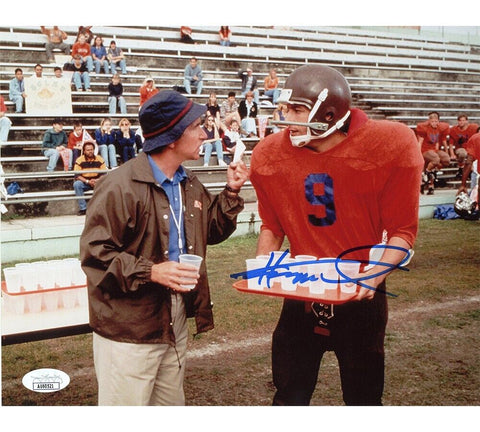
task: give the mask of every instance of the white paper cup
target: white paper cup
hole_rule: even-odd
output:
[[[44,289],[48,288],[48,267],[45,261],[38,261],[31,263],[31,264],[33,268],[36,275],[36,280],[38,288],[39,289]]]
[[[266,263],[268,262],[267,259],[260,259],[254,258],[256,259],[246,259],[247,277],[247,283],[248,289],[262,290],[266,284],[264,281],[266,280],[265,276],[262,280],[262,283],[259,283],[259,277],[252,277],[248,273],[259,268],[265,267]]]
[[[30,294],[26,294],[25,296],[26,300],[26,308],[27,306],[29,312],[32,313],[37,313],[41,312],[42,306],[42,295],[41,291],[38,291],[38,292]]]
[[[58,309],[59,301],[59,292],[57,291],[50,291],[48,292],[44,292],[43,295],[43,302],[44,308],[48,311],[54,311]]]
[[[269,258],[273,253],[273,259],[272,263],[275,264],[279,259],[285,252],[286,251],[274,251],[269,254]],[[282,263],[286,262],[284,261],[291,258],[290,253],[286,253],[286,254],[282,260],[281,263]]]
[[[32,291],[36,291],[38,287],[37,279],[34,267],[29,263],[19,263],[14,266],[20,270],[21,274],[21,283],[24,290],[29,292]]]
[[[295,256],[295,258],[296,263],[303,262],[307,262],[316,261],[317,257],[310,255],[299,255]],[[309,274],[308,267],[308,264],[303,265],[297,265],[295,270],[299,273],[304,273],[306,278]],[[308,281],[304,282],[300,282],[299,285],[302,286],[306,287],[310,286]]]
[[[344,281],[349,278],[353,279],[358,277],[360,266],[360,262],[356,261],[339,261],[338,264],[339,275],[340,281]],[[341,282],[340,285],[341,292],[346,293],[355,293],[357,288],[356,282],[352,282],[348,281],[349,282]]]
[[[3,269],[6,283],[6,288],[8,292],[13,293],[17,293],[21,291],[22,278],[20,269],[17,267],[9,267]]]
[[[180,255],[179,256],[179,262],[184,264],[188,264],[194,266],[199,269],[201,265],[203,259],[201,256],[190,254],[182,254]],[[182,288],[187,289],[191,289],[195,288],[196,284],[187,284],[185,285],[180,285]]]
[[[280,281],[282,290],[289,291],[296,291],[297,287],[297,282],[293,282],[296,278],[296,276],[281,276],[279,277]],[[289,268],[279,269],[279,273],[288,272],[296,273],[296,266],[293,266]],[[282,260],[282,264],[296,263],[295,259],[288,258],[290,259],[284,259]]]
[[[309,283],[309,292],[312,294],[321,294],[325,293],[326,285],[328,284],[321,279],[321,274],[326,274],[329,272],[331,264],[323,262],[317,262],[319,263],[309,264],[308,267],[308,273],[310,276],[314,276],[316,280],[311,280]]]

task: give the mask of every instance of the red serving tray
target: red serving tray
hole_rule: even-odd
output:
[[[7,290],[6,281],[2,281],[1,284],[1,288],[4,293],[10,295],[8,296],[31,295],[55,291],[61,291],[80,288],[84,288],[88,285],[80,285],[61,287],[50,288],[31,291],[10,292]]]
[[[232,285],[235,289],[241,292],[281,297],[291,299],[305,301],[309,301],[327,304],[339,305],[347,302],[357,295],[358,290],[354,293],[345,293],[341,292],[340,288],[327,290],[322,294],[311,294],[308,287],[300,286],[297,285],[296,291],[290,291],[282,290],[280,282],[275,283],[269,288],[264,288],[260,290],[256,289],[248,289],[248,279],[244,279],[236,282]]]

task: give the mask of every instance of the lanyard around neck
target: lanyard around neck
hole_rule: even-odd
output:
[[[183,244],[181,232],[182,220],[182,213],[183,215],[182,206],[183,206],[182,201],[182,192],[181,185],[182,184],[178,183],[179,196],[180,200],[180,208],[178,220],[177,218],[171,204],[169,204],[170,211],[175,225],[177,229],[178,235],[178,242],[179,252],[182,253],[183,251]]]

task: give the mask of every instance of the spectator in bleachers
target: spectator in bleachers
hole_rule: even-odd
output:
[[[107,51],[103,43],[103,39],[99,36],[95,36],[94,43],[91,48],[91,53],[96,75],[99,74],[103,67],[104,74],[109,74],[110,66],[107,57]]]
[[[94,36],[92,31],[91,30],[92,26],[79,26],[78,29],[76,41],[77,41],[79,40],[79,36],[82,35],[85,37],[85,42],[88,42],[86,43],[91,44]]]
[[[181,26],[180,31],[180,41],[184,43],[193,44],[197,43],[193,40],[192,35],[192,30],[190,27],[186,26]]]
[[[146,77],[139,91],[140,95],[140,107],[151,97],[160,91],[155,87],[155,83],[152,77]]]
[[[264,95],[272,98],[272,102],[275,106],[277,103],[277,101],[280,94],[280,89],[278,88],[279,84],[279,79],[277,75],[276,70],[273,68],[271,68],[269,74],[264,81]]]
[[[239,133],[240,128],[240,124],[235,119],[231,121],[230,126],[224,133],[223,142],[224,143],[226,152],[229,154],[228,159],[231,159],[235,152],[236,146],[241,141],[240,132]]]
[[[252,68],[248,67],[245,71],[241,71],[237,74],[241,79],[242,83],[241,87],[242,91],[242,95],[244,98],[248,91],[252,91],[254,94],[254,101],[259,105],[259,91],[257,87],[257,79],[253,72]]]
[[[69,134],[68,141],[68,147],[72,152],[72,157],[69,166],[70,171],[74,165],[76,160],[81,155],[84,143],[91,143],[96,147],[95,141],[89,133],[85,130],[81,121],[76,119],[73,123],[73,131]]]
[[[199,95],[202,93],[203,83],[203,76],[201,67],[199,66],[196,57],[191,57],[189,64],[187,64],[184,70],[184,86],[187,94],[192,94],[192,87],[196,89],[196,94]]]
[[[217,128],[220,128],[220,107],[217,102],[217,97],[215,92],[211,92],[209,96],[209,98],[206,104],[207,110],[214,119]]]
[[[113,169],[117,167],[117,153],[115,143],[115,134],[112,128],[112,122],[110,118],[106,118],[102,120],[100,127],[95,130],[94,137],[99,149],[99,153],[102,157],[108,169]]]
[[[93,65],[93,61],[91,53],[91,48],[90,43],[86,42],[86,38],[84,34],[79,34],[77,41],[73,44],[71,52],[73,62],[78,54],[81,56],[82,61],[86,63],[87,70],[89,73],[93,71],[94,67]]]
[[[257,136],[256,120],[258,112],[258,106],[253,99],[253,92],[250,91],[246,93],[245,99],[240,102],[238,110],[241,120],[241,132],[242,136],[247,137],[253,137]]]
[[[421,192],[424,193],[424,189],[427,187],[429,196],[434,193],[434,187],[436,176],[440,173],[439,169],[443,167],[448,167],[450,163],[450,158],[447,152],[447,138],[450,127],[448,123],[440,122],[440,116],[438,112],[430,112],[428,115],[428,120],[417,125],[416,132],[418,140],[425,163],[424,170],[424,177]]]
[[[71,150],[67,148],[68,140],[67,135],[63,129],[63,120],[59,118],[55,118],[52,122],[52,128],[47,130],[44,135],[42,142],[42,154],[49,159],[47,167],[47,171],[52,172],[55,170],[58,160],[61,156],[63,160],[65,170],[68,170],[72,156]]]
[[[45,45],[46,50],[47,60],[50,63],[56,62],[53,53],[53,49],[58,49],[62,51],[66,55],[70,55],[70,45],[64,42],[68,37],[66,33],[58,28],[58,26],[54,26],[51,28],[45,28],[45,26],[40,26],[41,32],[47,36],[47,41]]]
[[[54,69],[54,76],[57,78],[63,78],[63,73],[62,69],[58,66],[55,66]]]
[[[24,83],[24,79],[23,72],[21,68],[15,68],[15,78],[12,79],[9,84],[9,98],[15,105],[15,112],[19,113],[23,112],[24,106],[24,100],[26,96]]]
[[[241,121],[240,116],[238,111],[239,105],[235,98],[236,97],[235,92],[231,91],[228,95],[227,99],[223,102],[220,108],[221,129],[225,130],[229,127],[232,120],[236,120],[240,125]]]
[[[136,157],[135,147],[136,143],[136,136],[135,131],[131,128],[131,124],[129,120],[123,117],[119,122],[119,127],[115,132],[115,138],[116,146],[122,159],[123,164],[127,161]]]
[[[12,123],[11,121],[6,115],[7,110],[3,96],[0,95],[0,142],[5,142],[8,140],[8,136]]]
[[[72,80],[75,86],[77,91],[82,92],[82,84],[86,91],[91,91],[90,84],[90,77],[87,66],[86,62],[82,60],[81,55],[77,54],[74,58],[73,63],[69,66],[69,70],[73,71]]]
[[[36,64],[34,67],[34,73],[32,76],[32,78],[36,78],[40,79],[43,78],[43,66],[40,64]]]
[[[107,52],[107,57],[110,62],[111,74],[113,75],[117,72],[117,68],[120,68],[122,74],[127,74],[126,63],[125,56],[121,48],[117,47],[115,41],[111,41],[109,48]]]
[[[453,160],[457,159],[458,169],[456,177],[457,179],[461,179],[463,170],[463,167],[467,154],[464,146],[470,137],[476,134],[479,126],[475,123],[469,123],[467,114],[460,114],[457,118],[457,125],[450,127],[449,136],[450,152],[450,158]]]
[[[111,79],[111,81],[108,86],[109,96],[108,95],[109,110],[109,114],[116,114],[117,105],[120,110],[120,114],[127,114],[127,107],[125,99],[123,96],[123,86],[121,82],[119,74],[114,74]]]
[[[288,110],[288,108],[286,104],[282,103],[278,103],[277,106],[273,112],[272,116],[274,121],[285,121],[286,114]],[[280,131],[286,127],[287,126],[279,125],[274,125],[272,129],[273,133],[279,132]]]
[[[84,196],[85,191],[93,190],[97,181],[104,173],[86,172],[81,171],[98,170],[106,170],[105,162],[101,156],[95,154],[95,147],[93,143],[87,142],[83,144],[82,152],[83,154],[76,160],[74,170],[77,174],[74,181],[73,188],[77,197]],[[79,208],[78,215],[86,215],[87,204],[85,199],[79,199],[78,204]]]
[[[220,45],[225,46],[230,46],[231,44],[231,40],[232,32],[229,28],[229,26],[221,26],[219,32]]]
[[[207,137],[206,141],[203,141],[204,159],[204,167],[208,166],[214,145],[216,152],[219,166],[227,166],[223,159],[223,146],[217,126],[216,126],[214,117],[207,111],[204,123],[202,127]]]

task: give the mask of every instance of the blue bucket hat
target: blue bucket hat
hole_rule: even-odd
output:
[[[179,93],[172,90],[162,90],[145,102],[142,106],[139,113],[139,121],[145,141],[143,145],[143,151],[148,153],[162,147],[166,146],[179,139],[187,127],[206,112],[206,106],[195,103]]]

